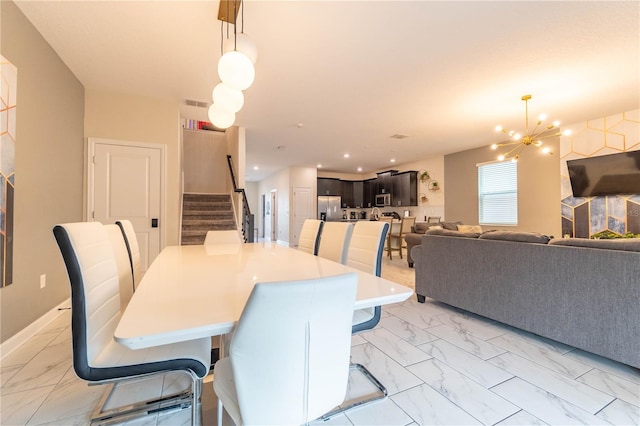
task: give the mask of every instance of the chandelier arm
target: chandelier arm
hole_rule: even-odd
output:
[[[555,132],[552,134],[541,136],[539,135],[542,135],[546,132],[542,131],[537,134],[531,137],[540,140],[542,140],[547,139],[553,137],[560,136],[563,134],[560,132]]]
[[[524,145],[522,144],[519,145],[514,147],[509,151],[505,154],[504,155],[505,159],[510,158],[514,153],[516,151],[520,148],[521,150]]]
[[[544,132],[544,130],[541,131],[536,134],[536,132],[542,122],[540,121],[538,121],[536,125],[533,129],[529,134],[532,139],[537,137],[540,134]]]
[[[521,141],[519,140],[515,141],[505,142],[497,143],[496,145],[497,147],[501,147],[510,146],[512,145],[521,143]]]

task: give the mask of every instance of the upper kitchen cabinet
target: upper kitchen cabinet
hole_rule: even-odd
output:
[[[416,171],[407,171],[409,172],[397,173],[391,177],[392,183],[392,196],[391,203],[393,207],[418,206],[417,193],[417,184],[418,180]]]
[[[317,196],[328,195],[342,195],[342,181],[336,178],[317,178]]]
[[[354,200],[354,181],[340,181],[341,187],[341,191],[340,195],[342,196],[342,200],[341,200],[343,208],[350,208],[355,207]]]
[[[371,179],[365,180],[363,182],[363,202],[362,206],[365,208],[371,208],[375,206],[375,196],[377,193],[377,181],[376,177]]]
[[[391,193],[393,192],[393,177],[397,171],[395,170],[391,170],[384,172],[377,174],[376,185],[377,189],[376,194],[380,194]]]
[[[366,207],[364,203],[364,181],[353,181],[353,207],[359,208]]]

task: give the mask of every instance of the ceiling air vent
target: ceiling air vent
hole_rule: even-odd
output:
[[[186,99],[185,102],[186,105],[191,106],[202,108],[207,108],[209,107],[209,103],[208,102],[192,100],[190,99]]]
[[[390,138],[399,139],[404,139],[409,137],[409,135],[405,134],[396,133],[396,134],[390,136]]]

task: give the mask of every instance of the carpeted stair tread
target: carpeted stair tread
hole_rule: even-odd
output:
[[[237,229],[236,222],[230,195],[228,194],[202,194],[184,193],[183,198],[182,231],[181,245],[190,245],[203,244],[207,231],[214,230],[233,230]]]

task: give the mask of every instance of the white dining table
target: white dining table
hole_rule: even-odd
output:
[[[296,249],[268,242],[248,244],[226,244],[210,246],[170,246],[165,248],[149,267],[126,308],[114,333],[115,340],[132,350],[229,333],[237,322],[255,283],[311,279],[353,272],[358,274],[358,287],[354,310],[405,301],[414,293],[412,289],[373,275]]]

